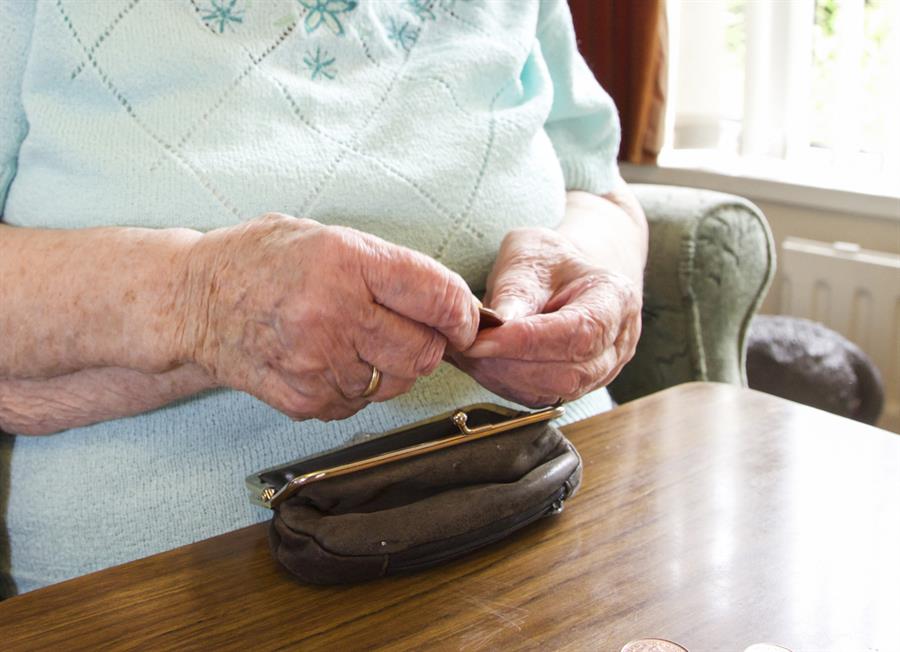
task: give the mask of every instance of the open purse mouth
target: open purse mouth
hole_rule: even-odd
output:
[[[249,476],[246,481],[254,504],[273,509],[306,485],[327,479],[365,470],[487,437],[531,424],[549,421],[562,415],[565,408],[559,404],[535,412],[519,411],[493,404],[476,404],[386,433],[373,439],[264,470]]]

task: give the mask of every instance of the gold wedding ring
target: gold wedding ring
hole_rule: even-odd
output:
[[[373,365],[372,368],[372,374],[369,382],[365,390],[362,395],[362,398],[366,398],[376,393],[381,385],[382,375],[378,368]]]

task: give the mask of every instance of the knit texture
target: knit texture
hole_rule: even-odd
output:
[[[481,291],[504,233],[519,226],[556,226],[562,215],[566,188],[606,193],[617,180],[618,117],[608,95],[598,86],[577,51],[568,8],[563,1],[435,0],[173,0],[37,1],[0,1],[0,203],[5,223],[29,227],[76,228],[104,225],[214,229],[273,210],[357,228],[426,253],[459,272],[475,291]],[[147,414],[44,438],[7,438],[0,447],[0,473],[9,474],[7,519],[12,577],[21,591],[232,529],[269,516],[247,505],[241,479],[254,470],[337,445],[361,431],[378,432],[461,405],[495,398],[456,370],[444,367],[405,396],[336,424],[294,423],[249,396],[222,390]],[[571,407],[568,418],[587,416],[610,405],[602,391]]]

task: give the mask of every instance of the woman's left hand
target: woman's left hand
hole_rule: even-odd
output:
[[[641,288],[630,279],[591,261],[562,234],[548,229],[530,228],[512,231],[505,237],[488,281],[485,303],[504,317],[505,325],[482,332],[472,347],[462,353],[450,352],[451,361],[490,390],[511,400],[534,407],[577,398],[610,382],[633,355],[641,329]]]

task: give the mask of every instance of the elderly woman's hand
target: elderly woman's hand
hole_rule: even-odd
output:
[[[476,335],[479,303],[460,276],[424,255],[357,231],[277,214],[264,216],[245,224],[208,233],[195,243],[191,255],[178,342],[184,360],[196,362],[219,384],[249,392],[293,418],[339,419],[353,415],[370,401],[383,401],[408,391],[418,377],[431,373],[440,362],[448,343],[457,350],[468,349]],[[371,397],[363,398],[374,365],[384,374],[380,389]]]
[[[639,288],[627,278],[592,263],[561,234],[547,229],[521,229],[509,233],[503,243],[489,280],[486,302],[507,321],[503,326],[485,331],[468,351],[453,354],[454,362],[490,390],[512,400],[531,406],[548,405],[560,400],[572,400],[611,381],[633,354],[640,331],[641,296]]]
[[[485,302],[507,321],[503,326],[482,332],[469,351],[450,351],[449,359],[489,389],[512,400],[531,406],[552,404],[561,399],[569,401],[609,383],[634,354],[641,327],[642,281],[647,248],[647,224],[642,210],[624,183],[603,197],[579,191],[568,192],[564,220],[555,230],[534,228],[513,230],[505,238],[488,280]]]

